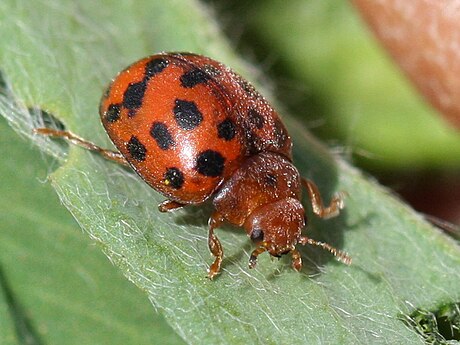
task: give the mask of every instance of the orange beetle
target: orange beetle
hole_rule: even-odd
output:
[[[258,255],[266,251],[276,257],[291,253],[293,269],[300,270],[302,266],[301,257],[295,246],[309,244],[321,246],[349,265],[352,261],[346,254],[324,243],[302,236],[301,232],[306,224],[305,210],[300,201],[302,185],[307,189],[314,213],[323,218],[335,216],[344,205],[340,195],[335,196],[328,207],[324,207],[318,189],[314,183],[300,177],[299,172],[292,163],[291,138],[276,112],[253,86],[229,68],[211,58],[189,53],[161,53],[137,61],[118,74],[104,93],[99,110],[103,126],[119,152],[105,150],[68,132],[45,128],[35,129],[40,134],[64,137],[76,144],[100,153],[107,158],[132,167],[143,180],[168,199],[158,206],[161,212],[171,211],[189,204],[198,204],[212,197],[215,210],[209,220],[208,245],[215,259],[208,272],[209,279],[220,272],[224,249],[213,231],[224,221],[243,227],[256,246],[249,259],[250,269],[256,265]]]

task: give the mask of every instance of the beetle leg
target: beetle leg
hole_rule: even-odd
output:
[[[253,251],[249,259],[249,267],[250,269],[254,268],[257,264],[257,259],[258,255],[262,254],[263,252],[267,251],[266,245],[265,247],[263,242],[262,245],[254,250]]]
[[[129,166],[128,163],[124,157],[120,152],[104,149],[90,142],[83,139],[69,131],[64,131],[47,128],[35,128],[33,131],[34,133],[43,135],[48,136],[65,138],[66,139],[73,144],[91,151],[97,152],[105,158],[126,166]]]
[[[160,212],[171,212],[182,208],[186,206],[186,204],[184,204],[174,201],[170,200],[166,200],[164,201],[158,205],[158,208]]]
[[[324,206],[322,200],[318,187],[311,181],[302,177],[302,182],[303,186],[307,189],[312,207],[313,213],[319,217],[325,219],[334,217],[338,215],[340,211],[344,206],[343,197],[343,193],[334,196],[331,201],[329,206],[327,207]]]
[[[208,270],[208,278],[213,279],[220,271],[221,265],[223,258],[223,249],[221,244],[219,240],[214,233],[214,229],[218,227],[223,221],[223,219],[218,212],[214,212],[209,219],[209,224],[208,243],[209,249],[215,258],[214,262],[211,265]]]
[[[300,252],[296,249],[294,249],[291,251],[292,259],[292,266],[296,271],[300,272],[302,268],[302,260]]]

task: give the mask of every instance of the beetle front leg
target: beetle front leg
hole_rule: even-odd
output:
[[[218,227],[223,221],[223,219],[219,213],[215,212],[209,219],[209,224],[208,243],[209,249],[215,258],[214,262],[211,265],[208,270],[208,278],[213,279],[220,271],[223,258],[223,249],[221,244],[219,240],[214,233],[214,229]]]
[[[253,251],[250,256],[249,261],[249,268],[252,269],[257,265],[257,260],[258,256],[266,251],[267,251],[267,249],[263,242],[262,245],[254,250]]]
[[[302,268],[302,260],[300,252],[296,249],[294,249],[291,251],[292,261],[292,266],[296,271],[300,272]]]

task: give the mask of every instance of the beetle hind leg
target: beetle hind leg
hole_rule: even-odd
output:
[[[35,128],[33,131],[34,133],[52,137],[56,137],[63,138],[67,140],[71,143],[78,146],[91,151],[99,153],[102,156],[107,159],[123,165],[128,167],[128,163],[124,157],[120,152],[104,149],[80,137],[69,131],[65,131],[48,128]]]

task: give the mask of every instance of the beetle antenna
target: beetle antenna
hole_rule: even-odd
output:
[[[303,245],[307,245],[306,244],[318,246],[328,251],[332,254],[340,261],[347,265],[351,265],[352,261],[352,259],[347,253],[340,250],[324,242],[319,241],[306,237],[301,236],[298,242],[299,243]]]

